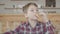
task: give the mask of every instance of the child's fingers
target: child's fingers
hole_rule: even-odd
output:
[[[36,14],[34,15],[38,18],[40,18],[38,14]]]
[[[36,14],[37,20],[41,22],[42,22],[42,16],[38,14]]]

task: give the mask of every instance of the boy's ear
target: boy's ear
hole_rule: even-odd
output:
[[[26,14],[24,14],[27,19],[28,17],[28,15]]]

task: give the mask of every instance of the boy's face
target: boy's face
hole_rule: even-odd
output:
[[[34,15],[38,12],[38,7],[34,6],[35,5],[30,5],[28,8],[27,12],[27,16],[29,19],[36,20],[38,18]]]

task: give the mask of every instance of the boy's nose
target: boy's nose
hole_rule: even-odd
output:
[[[34,11],[34,13],[37,13],[37,11]]]

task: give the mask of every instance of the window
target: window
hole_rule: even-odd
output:
[[[46,0],[46,7],[56,7],[56,0]]]

